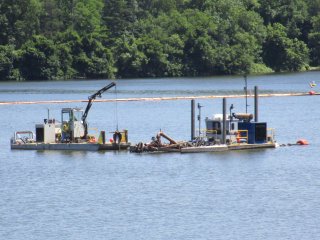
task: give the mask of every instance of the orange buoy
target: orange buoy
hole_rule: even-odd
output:
[[[309,145],[308,141],[304,139],[299,139],[296,143],[299,145]]]

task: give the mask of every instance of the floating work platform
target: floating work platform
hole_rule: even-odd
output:
[[[223,144],[221,145],[203,146],[192,147],[188,147],[182,148],[180,150],[181,153],[192,153],[209,152],[219,152],[226,151],[228,150],[228,146]]]
[[[11,149],[20,150],[60,150],[81,151],[98,151],[119,150],[126,150],[130,147],[130,143],[119,143],[121,144],[113,143],[107,143],[103,144],[95,143],[24,143],[20,144],[12,143],[11,145]]]
[[[91,142],[87,141],[77,142],[52,142],[45,142],[35,141],[33,132],[29,131],[19,131],[15,132],[14,136],[11,140],[10,145],[11,145],[11,149],[16,150],[59,150],[66,151],[64,150],[75,151],[97,151],[120,150],[128,150],[131,144],[131,143],[127,141],[109,142],[101,141],[103,142],[97,141]]]
[[[142,151],[137,153],[141,153],[144,152],[147,153],[169,153],[173,152],[186,153],[193,153],[214,152],[222,152],[238,150],[246,150],[261,149],[276,148],[278,145],[275,143],[253,144],[242,143],[240,144],[230,144],[232,145],[223,144],[207,146],[197,146],[187,147],[177,148],[163,147],[155,148],[151,151]],[[131,152],[138,152],[134,150],[135,146],[131,147]]]
[[[190,153],[213,152],[220,152],[238,150],[248,150],[257,149],[276,148],[278,145],[274,138],[274,129],[270,128],[267,128],[267,122],[258,122],[258,88],[255,86],[255,114],[243,113],[231,112],[235,108],[232,103],[229,109],[231,114],[227,114],[227,109],[226,98],[223,98],[223,102],[222,106],[223,112],[222,114],[215,114],[210,118],[208,117],[205,119],[206,127],[203,131],[200,127],[201,115],[201,110],[202,106],[198,103],[198,109],[199,113],[198,117],[199,125],[199,133],[197,137],[195,135],[195,101],[191,99],[191,141],[176,141],[161,131],[154,137],[152,137],[152,141],[148,143],[141,142],[130,148],[131,152],[139,153],[146,152],[171,152]],[[170,143],[163,143],[160,138],[164,138]]]
[[[245,144],[247,143],[241,144],[234,144],[228,145],[228,150],[239,150],[254,149],[271,148],[275,148],[279,145],[277,143],[273,142],[271,143],[255,144]]]
[[[275,143],[252,144],[243,143],[240,143],[238,144],[233,144],[229,145],[223,144],[219,145],[205,146],[191,147],[181,148],[181,153],[191,153],[210,152],[220,152],[224,151],[241,150],[263,149],[270,148],[276,148],[278,145]]]
[[[86,109],[78,108],[62,108],[61,113],[61,122],[60,122],[54,118],[50,118],[49,109],[48,111],[48,119],[43,119],[43,123],[37,124],[35,126],[35,134],[31,131],[16,131],[11,139],[11,149],[22,150],[56,150],[87,151],[96,151],[119,150],[128,150],[131,144],[128,141],[128,130],[119,131],[117,130],[113,132],[113,137],[110,142],[106,142],[106,138],[105,131],[101,131],[97,140],[95,136],[88,134],[88,125],[87,118],[90,108],[97,97],[101,97],[102,92],[103,93],[117,84],[113,82],[88,97],[88,103]]]
[[[253,144],[241,143],[237,144],[223,145],[225,144],[219,145],[208,146],[192,147],[182,148],[181,151],[181,153],[189,153],[208,152],[216,152],[223,151],[242,150],[262,149],[271,148],[275,148],[278,146],[277,143],[271,142],[273,143]]]
[[[150,143],[143,143],[141,142],[135,145],[130,147],[130,152],[139,153],[169,153],[173,152],[184,153],[190,153],[213,152],[220,152],[238,150],[260,149],[271,148],[276,148],[278,145],[271,137],[272,141],[267,141],[264,143],[251,143],[243,142],[239,143],[235,142],[224,144],[216,143],[207,141],[203,141],[203,139],[196,139],[199,141],[189,141],[191,142],[183,141],[176,141],[164,133],[161,131],[154,137]],[[160,138],[162,137],[169,141],[169,143],[163,143]]]

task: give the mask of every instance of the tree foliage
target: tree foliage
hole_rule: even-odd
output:
[[[320,65],[320,0],[140,0],[9,0],[1,0],[0,7],[0,80],[46,80],[80,78],[114,78],[194,76],[224,74],[246,74],[270,68],[274,71],[298,71],[309,65],[316,66]]]
[[[268,35],[266,41],[264,45],[264,60],[268,66],[277,71],[296,71],[300,70],[304,67],[308,66],[308,49],[306,44],[296,38],[294,39],[290,39],[285,30],[287,29],[279,23],[277,23],[272,26],[268,26]]]

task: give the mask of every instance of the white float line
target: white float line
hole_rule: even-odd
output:
[[[100,99],[94,101],[96,102],[123,102],[146,101],[162,101],[183,100],[202,99],[237,98],[243,98],[246,96],[244,95],[216,95],[212,96],[192,96],[170,97],[160,97],[134,98],[112,99]],[[88,102],[88,100],[52,100],[48,101],[16,101],[0,102],[0,105],[21,105],[42,104],[60,104],[73,103]],[[259,97],[279,97],[300,96],[308,96],[311,94],[307,93],[274,93],[270,94],[259,94]],[[248,97],[254,97],[254,95],[249,93]],[[317,95],[319,94],[314,94]]]

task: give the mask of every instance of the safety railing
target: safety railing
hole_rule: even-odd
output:
[[[248,143],[248,130],[238,130],[237,133],[236,137],[237,143]]]
[[[217,139],[218,131],[217,130],[213,130],[203,129],[201,130],[204,134],[205,132],[205,137],[207,137],[207,134],[214,134],[215,135],[215,139]]]
[[[272,143],[274,143],[275,139],[275,129],[273,128],[268,128],[267,131],[267,142]]]

